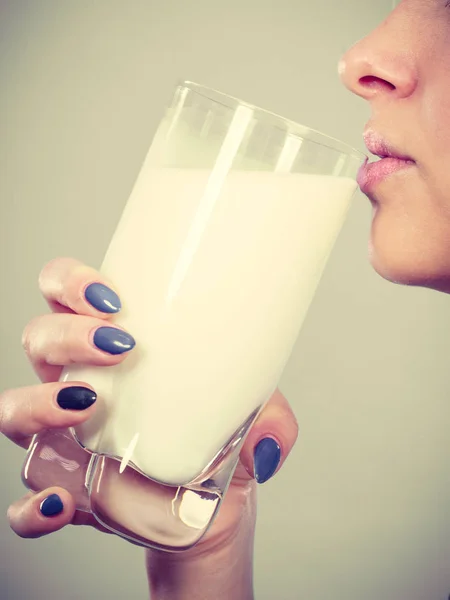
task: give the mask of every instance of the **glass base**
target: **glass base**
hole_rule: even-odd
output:
[[[100,524],[112,532],[138,545],[173,552],[187,550],[196,544],[210,527],[219,509],[238,462],[241,448],[247,434],[258,414],[257,409],[231,438],[196,480],[182,486],[168,486],[153,480],[137,470],[131,463],[121,472],[121,459],[91,453],[80,446],[71,430],[49,430],[36,435],[31,442],[22,471],[22,480],[27,487],[36,492],[54,485],[61,486],[72,494],[78,510],[91,513]]]

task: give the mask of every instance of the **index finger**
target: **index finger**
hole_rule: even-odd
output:
[[[39,276],[39,286],[43,295],[53,312],[69,312],[101,318],[107,318],[121,310],[121,301],[112,284],[96,270],[73,258],[56,258],[45,265]]]

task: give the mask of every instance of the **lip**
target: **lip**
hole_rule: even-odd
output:
[[[364,139],[367,149],[380,159],[375,162],[369,163],[367,160],[360,169],[357,178],[357,182],[364,194],[373,190],[379,183],[395,173],[409,168],[416,164],[413,159],[394,147],[378,134],[372,130],[367,130],[364,135]]]
[[[409,168],[416,163],[410,159],[404,159],[392,157],[386,157],[372,163],[366,162],[359,170],[357,178],[357,182],[362,192],[367,193],[373,190],[373,188],[391,175],[405,169]]]

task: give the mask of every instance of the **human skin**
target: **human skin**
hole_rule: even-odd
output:
[[[450,290],[450,4],[444,0],[403,0],[377,28],[351,48],[342,59],[339,68],[342,80],[348,89],[368,102],[371,109],[371,115],[365,129],[366,141],[370,149],[374,139],[380,138],[398,154],[412,158],[415,163],[385,178],[375,186],[363,189],[374,206],[370,240],[370,260],[376,271],[383,277],[396,283],[427,287],[446,292]]]

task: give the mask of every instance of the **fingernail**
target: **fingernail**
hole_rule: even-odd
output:
[[[97,397],[96,393],[90,389],[80,386],[73,386],[69,387],[66,387],[60,390],[57,396],[57,403],[62,409],[77,410],[84,410],[88,408],[96,401]]]
[[[121,307],[121,302],[117,294],[110,288],[100,283],[92,283],[85,289],[85,298],[93,307],[102,312],[107,313],[116,313],[120,311]]]
[[[270,438],[263,438],[257,445],[254,452],[254,468],[255,478],[258,483],[262,484],[269,480],[274,474],[280,462],[281,456],[281,451],[280,447],[274,439]]]
[[[40,511],[43,515],[47,517],[54,516],[60,514],[63,510],[64,506],[62,501],[60,497],[56,494],[50,494],[40,505]]]
[[[123,331],[113,327],[100,327],[95,332],[93,341],[97,348],[113,355],[117,355],[129,351],[134,347],[136,343],[133,337],[129,334]]]

